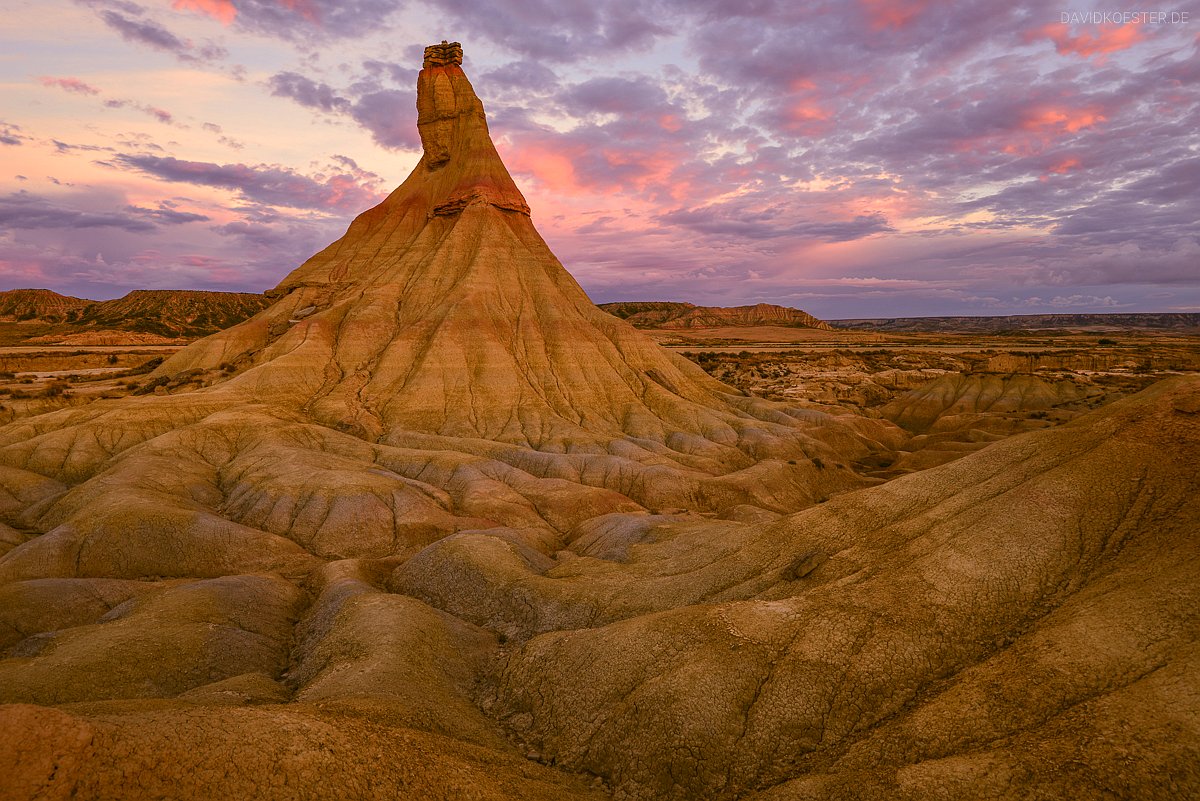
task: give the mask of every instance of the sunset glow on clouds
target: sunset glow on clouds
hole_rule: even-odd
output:
[[[552,248],[596,301],[674,299],[717,304],[780,302],[826,317],[1200,309],[1200,15],[1196,2],[1133,9],[1189,15],[1187,23],[1135,24],[1063,22],[1063,14],[1094,6],[935,0],[852,0],[818,5],[779,0],[555,0],[159,0],[9,1],[5,5],[0,170],[0,288],[37,286],[99,299],[146,287],[264,290],[343,231],[351,218],[397,187],[418,160],[414,86],[423,46],[446,38],[463,42],[467,72],[488,109],[491,132]]]

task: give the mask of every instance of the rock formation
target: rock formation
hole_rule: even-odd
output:
[[[277,286],[273,305],[241,324],[187,347],[158,367],[156,393],[21,419],[0,432],[0,757],[7,798],[236,798],[727,799],[1185,796],[1200,791],[1196,641],[1200,500],[1200,386],[1178,377],[1060,428],[1010,438],[948,465],[880,484],[847,467],[906,436],[890,421],[799,409],[742,395],[593,305],[536,233],[525,201],[496,153],[456,44],[428,48],[416,95],[424,154],[405,184]]]
[[[74,325],[106,329],[120,329],[169,337],[194,337],[205,336],[243,321],[266,307],[270,301],[260,295],[252,293],[187,290],[134,290],[121,298],[95,303],[81,310],[71,321]]]
[[[0,319],[66,324],[56,326],[50,334],[39,337],[36,341],[51,342],[62,340],[84,344],[101,344],[90,340],[123,331],[169,338],[195,338],[208,335],[243,321],[270,304],[265,297],[252,293],[199,291],[195,290],[135,290],[120,298],[106,301],[92,301],[60,295],[49,290],[0,291]]]
[[[726,307],[697,306],[683,302],[617,302],[601,304],[600,308],[625,320],[636,327],[670,329],[736,326],[781,326],[812,328],[831,331],[831,325],[799,309],[763,303],[748,306]]]
[[[81,310],[89,305],[91,301],[64,295],[45,289],[15,289],[0,292],[0,319],[20,321],[36,319],[51,322],[57,322],[67,319],[71,312]]]

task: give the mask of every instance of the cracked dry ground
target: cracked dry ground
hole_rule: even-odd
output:
[[[523,199],[490,144],[482,106],[458,64],[427,61],[418,81],[419,127],[426,155],[405,184],[276,288],[272,305],[250,320],[180,351],[155,371],[166,394],[105,400],[13,422],[0,433],[0,763],[0,795],[6,799],[772,799],[1181,798],[1200,794],[1200,690],[1197,639],[1200,551],[1200,378],[1174,377],[1057,426],[1011,436],[949,463],[883,482],[852,469],[908,439],[891,421],[746,397],[593,306],[536,234]]]

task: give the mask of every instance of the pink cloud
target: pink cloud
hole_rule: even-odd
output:
[[[677,114],[664,114],[659,117],[658,122],[659,126],[664,130],[671,133],[677,133],[684,127],[684,123]]]
[[[1098,26],[1095,34],[1082,32],[1072,37],[1070,26],[1064,23],[1052,23],[1025,34],[1026,41],[1032,41],[1046,37],[1053,42],[1059,55],[1076,55],[1086,59],[1096,56],[1098,61],[1102,61],[1108,54],[1126,49],[1147,38],[1138,24],[1102,24]]]
[[[289,9],[298,13],[307,20],[315,25],[320,25],[321,21],[318,9],[312,0],[279,0],[280,4]]]
[[[57,87],[69,92],[86,95],[99,95],[101,90],[77,78],[71,77],[59,77],[43,76],[38,78],[39,82],[45,86],[50,87]]]
[[[1032,107],[1026,110],[1020,121],[1020,128],[1027,131],[1038,132],[1058,132],[1075,133],[1094,126],[1108,119],[1102,108],[1093,105],[1081,108],[1073,108],[1065,106],[1047,105]]]
[[[802,100],[793,104],[788,108],[783,116],[782,129],[790,133],[801,134],[813,134],[825,130],[828,126],[824,124],[831,116],[830,112],[824,109],[816,102],[809,100]]]
[[[238,11],[231,0],[174,0],[172,7],[177,10],[186,11],[193,11],[210,16],[225,25],[231,24],[236,18]]]
[[[899,29],[907,27],[919,17],[929,4],[929,0],[861,0],[865,7],[873,29],[878,30],[889,28]]]
[[[1039,177],[1039,181],[1045,182],[1050,180],[1051,176],[1056,175],[1065,175],[1082,167],[1082,162],[1078,157],[1072,156],[1067,156],[1056,159]]]
[[[191,11],[209,16],[227,26],[235,21],[238,15],[238,10],[232,0],[173,0],[172,7],[177,10],[184,11]],[[298,14],[314,25],[320,25],[320,17],[319,10],[312,0],[277,0],[279,5]]]

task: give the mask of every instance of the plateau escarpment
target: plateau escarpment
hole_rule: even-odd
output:
[[[726,307],[697,306],[684,302],[616,302],[600,304],[600,308],[640,328],[680,329],[699,328],[716,328],[728,326],[782,326],[811,328],[821,330],[832,330],[830,325],[799,309],[763,303],[748,306]]]
[[[269,292],[272,304],[247,320],[176,352],[149,375],[148,393],[21,419],[0,429],[0,699],[0,767],[10,796],[153,799],[187,787],[196,797],[761,799],[1002,796],[1147,797],[1200,791],[1196,663],[1200,381],[1178,376],[1055,428],[1009,438],[952,463],[885,483],[856,468],[911,437],[891,419],[751,397],[592,304],[537,234],[526,202],[498,156],[456,44],[428,47],[416,92],[423,157],[402,186]]]
[[[20,289],[0,292],[0,323],[22,323],[13,331],[4,331],[9,338],[14,334],[29,344],[101,345],[140,344],[155,344],[170,340],[189,340],[208,335],[247,319],[268,305],[267,298],[254,293],[183,290],[135,290],[120,298],[106,301],[83,300],[40,289]],[[44,324],[34,332],[27,329],[39,323]]]

